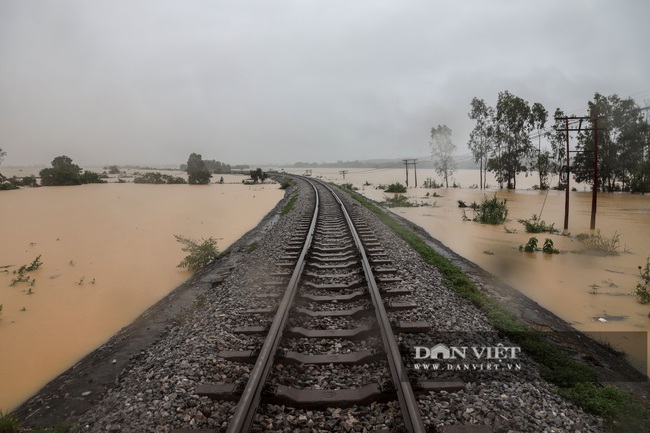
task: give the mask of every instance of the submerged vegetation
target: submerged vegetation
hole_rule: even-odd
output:
[[[646,258],[646,264],[643,266],[639,265],[638,268],[641,277],[643,281],[642,283],[637,283],[635,290],[635,294],[639,303],[644,304],[650,303],[650,293],[649,289],[650,281],[650,256]]]
[[[178,242],[185,246],[181,250],[189,253],[179,264],[177,267],[186,268],[193,271],[200,269],[213,261],[218,257],[219,253],[217,246],[217,242],[214,238],[210,237],[207,239],[201,239],[201,242],[178,235],[174,235]]]
[[[586,250],[600,254],[607,255],[617,255],[619,254],[618,250],[620,246],[620,234],[616,232],[611,237],[607,237],[601,234],[600,229],[595,233],[581,233],[576,236],[576,239],[582,243]]]
[[[526,220],[522,219],[516,220],[523,225],[527,233],[559,233],[559,230],[554,228],[554,223],[548,226],[545,221],[541,220],[541,218],[534,213],[531,218]]]
[[[469,207],[472,208],[474,215],[472,219],[467,217],[465,211],[463,211],[463,219],[467,221],[471,220],[485,224],[490,224],[495,225],[504,223],[507,218],[508,212],[506,199],[498,200],[496,194],[490,199],[485,196],[480,204],[473,203]],[[467,207],[465,203],[459,200],[459,207]]]
[[[385,191],[383,192],[394,193],[406,193],[407,191],[406,186],[398,182],[391,184],[383,190]]]
[[[135,176],[133,182],[143,184],[185,184],[187,183],[184,178],[161,173],[159,172],[148,172],[138,176]]]
[[[447,258],[437,253],[418,236],[362,196],[352,193],[352,197],[374,213],[399,236],[407,242],[428,263],[436,267],[442,275],[447,285],[461,296],[469,300],[485,313],[490,323],[500,332],[509,338],[540,364],[542,376],[557,387],[557,392],[561,395],[590,412],[604,417],[613,432],[628,433],[650,430],[650,412],[624,392],[612,386],[604,386],[598,383],[596,375],[589,366],[575,359],[561,348],[548,340],[539,332],[529,326],[495,300],[479,290],[471,279]]]

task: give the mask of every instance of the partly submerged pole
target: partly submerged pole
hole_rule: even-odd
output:
[[[570,190],[569,186],[570,172],[570,164],[569,141],[569,135],[568,118],[569,117],[565,116],[566,141],[566,154],[567,158],[566,165],[566,173],[567,177],[566,181],[565,200],[564,230],[568,230],[569,212],[569,194]]]
[[[591,218],[590,229],[593,230],[595,229],[596,217],[597,204],[598,182],[598,139],[597,141],[598,133],[598,117],[595,117],[593,121],[594,137],[594,159],[593,188],[592,195]]]

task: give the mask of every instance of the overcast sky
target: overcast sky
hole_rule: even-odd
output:
[[[508,90],[531,103],[541,102],[552,115],[557,106],[572,114],[584,114],[595,92],[635,98],[640,105],[650,100],[650,3],[646,0],[519,0],[434,1],[430,0],[266,0],[262,1],[154,0],[71,1],[0,0],[0,147],[8,153],[2,166],[48,165],[54,157],[65,154],[81,165],[132,164],[181,164],[192,151],[229,164],[272,164],[428,156],[431,126],[447,124],[460,153],[468,153],[466,145],[473,122],[466,116],[475,95],[494,107],[499,91]]]

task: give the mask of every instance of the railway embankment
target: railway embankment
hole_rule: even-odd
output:
[[[217,356],[218,350],[247,347],[247,339],[230,331],[248,320],[244,313],[251,305],[250,290],[264,284],[305,209],[310,205],[299,181],[277,207],[254,229],[228,249],[219,260],[202,270],[106,343],[52,382],[15,412],[24,426],[67,426],[74,431],[167,431],[169,427],[222,430],[234,412],[236,403],[215,401],[196,395],[194,388],[205,381],[244,383],[249,372],[248,367],[226,362]],[[469,369],[451,372],[466,382],[464,391],[424,395],[419,399],[426,424],[434,429],[459,423],[489,425],[496,431],[559,431],[607,432],[606,421],[585,411],[556,393],[557,386],[543,378],[546,367],[524,352],[517,368]],[[517,346],[512,340],[492,324],[489,314],[475,299],[461,296],[449,287],[451,277],[442,267],[433,265],[397,231],[382,222],[386,217],[363,207],[366,221],[372,226],[419,305],[418,318],[426,318],[435,331],[425,337],[409,337],[401,344],[430,348],[441,342],[452,347],[456,335],[478,347]],[[538,330],[566,337],[560,342],[571,357],[585,365],[604,382],[624,384],[642,399],[647,397],[647,384],[632,367],[597,343],[582,337],[561,320],[439,244],[421,229],[392,214],[390,219],[453,265],[483,293],[498,301],[519,320]],[[360,431],[399,426],[399,410],[389,405],[379,410],[348,409],[305,413],[281,407],[266,409],[259,424],[273,431]],[[314,380],[325,385],[327,372],[321,369]],[[285,206],[297,194],[298,198],[289,212]]]

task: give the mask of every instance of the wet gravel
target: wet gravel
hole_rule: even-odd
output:
[[[248,309],[274,306],[277,301],[256,299],[253,294],[279,292],[267,286],[277,268],[278,258],[286,255],[284,248],[295,233],[295,227],[302,221],[301,212],[309,212],[307,187],[301,184],[300,197],[292,211],[280,218],[273,229],[266,232],[258,243],[221,283],[203,293],[199,301],[170,327],[165,337],[132,359],[113,385],[107,389],[103,399],[75,421],[77,430],[92,432],[168,432],[172,428],[226,430],[228,418],[234,413],[235,403],[211,400],[195,394],[196,386],[207,383],[231,383],[244,384],[253,365],[228,362],[217,355],[220,350],[252,350],[259,346],[259,337],[233,333],[237,327],[266,325],[272,320],[268,316],[246,313]],[[462,370],[423,371],[415,369],[415,359],[408,363],[409,374],[421,380],[460,378],[467,384],[463,391],[420,394],[419,400],[424,422],[434,430],[444,425],[465,424],[487,424],[496,432],[604,432],[601,421],[562,399],[552,392],[552,387],[541,379],[536,364],[523,354],[516,359],[519,369],[509,369],[502,363],[488,371]],[[397,334],[401,348],[407,351],[419,346],[430,348],[440,343],[450,346],[493,346],[510,344],[496,333],[480,311],[445,287],[436,269],[424,263],[405,243],[379,222],[373,214],[355,204],[354,209],[374,231],[403,281],[386,285],[392,288],[409,288],[413,293],[398,300],[416,302],[417,308],[389,314],[396,320],[409,321],[426,320],[434,330],[425,334]],[[401,428],[400,408],[395,401],[345,409],[332,408],[323,411],[301,410],[275,405],[263,405],[257,413],[255,431],[310,432],[359,432]],[[388,367],[381,361],[360,366],[308,366],[282,365],[274,368],[271,381],[300,388],[329,389],[360,386],[381,381]],[[355,342],[344,340],[312,340],[296,338],[286,342],[301,353],[344,353],[377,347],[380,343],[377,337]],[[326,329],[335,325],[353,327],[366,323],[365,319],[336,319],[307,320],[313,329]],[[342,310],[368,303],[340,303]],[[310,308],[325,309],[323,305],[311,303]]]

